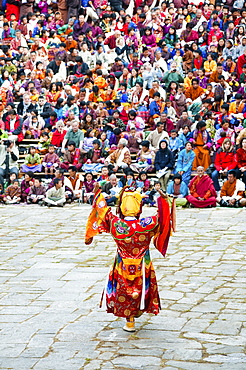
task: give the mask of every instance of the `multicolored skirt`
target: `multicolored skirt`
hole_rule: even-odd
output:
[[[100,307],[106,306],[107,313],[112,313],[116,316],[128,318],[132,316],[137,317],[141,316],[143,312],[147,312],[157,315],[160,309],[160,302],[157,285],[156,276],[152,262],[150,258],[149,250],[147,250],[143,258],[136,259],[130,258],[125,259],[121,257],[118,250],[113,266],[111,268],[107,282],[102,297]]]

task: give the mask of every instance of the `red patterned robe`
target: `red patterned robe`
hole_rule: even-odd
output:
[[[160,307],[160,302],[154,268],[150,258],[149,247],[152,238],[156,233],[158,226],[158,216],[149,217],[138,220],[137,219],[129,221],[120,218],[108,212],[102,225],[106,231],[111,233],[117,245],[117,251],[115,259],[110,271],[105,293],[107,312],[108,312],[120,317],[139,316],[144,312],[158,314]]]
[[[116,316],[129,318],[133,316],[138,317],[144,312],[158,314],[160,309],[160,302],[155,272],[150,258],[149,247],[152,237],[154,237],[154,245],[164,257],[166,252],[171,231],[171,222],[169,205],[167,201],[159,196],[158,201],[158,214],[154,216],[140,219],[132,217],[119,218],[112,213],[100,191],[95,194],[92,207],[92,211],[88,219],[86,228],[85,243],[90,245],[94,236],[102,232],[110,233],[115,241],[117,246],[117,250],[115,259],[110,271],[106,286],[102,297],[101,306],[106,304],[107,312],[112,313]],[[172,216],[175,217],[175,205],[172,210]],[[172,218],[174,229],[175,220]]]

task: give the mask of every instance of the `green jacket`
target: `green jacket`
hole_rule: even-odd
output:
[[[172,72],[168,71],[164,74],[163,79],[164,84],[165,82],[165,87],[168,88],[171,82],[183,83],[184,82],[184,78],[178,73],[176,72]]]

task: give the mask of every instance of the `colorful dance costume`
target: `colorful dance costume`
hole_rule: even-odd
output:
[[[110,271],[106,287],[103,293],[101,305],[106,302],[107,312],[112,313],[116,316],[123,317],[127,319],[125,330],[134,331],[134,317],[139,317],[144,312],[151,313],[157,315],[160,309],[160,302],[155,272],[150,258],[149,247],[152,237],[154,237],[154,245],[165,257],[172,226],[172,221],[170,215],[170,209],[167,200],[161,197],[158,198],[158,214],[154,216],[140,219],[142,197],[138,192],[131,188],[127,187],[121,192],[119,209],[120,217],[116,216],[112,213],[100,191],[95,194],[92,211],[87,222],[85,242],[90,245],[94,236],[102,232],[106,232],[111,234],[115,241],[117,246],[117,251],[115,259]],[[172,214],[174,214],[174,204]]]

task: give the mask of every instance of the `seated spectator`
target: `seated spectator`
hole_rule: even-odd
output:
[[[88,172],[100,172],[101,168],[104,166],[104,162],[105,158],[103,158],[104,153],[103,152],[101,148],[101,144],[100,140],[96,139],[94,139],[93,142],[93,149],[89,150],[86,156],[87,156],[87,160],[83,167],[82,166],[83,171]]]
[[[168,181],[171,174],[171,170],[173,169],[174,165],[174,160],[172,152],[168,149],[168,144],[166,140],[162,140],[159,145],[159,149],[156,154],[154,165],[157,172],[157,177],[158,177],[161,184],[162,190],[166,191]]]
[[[177,134],[177,132],[176,130],[172,130],[170,136],[169,140],[168,147],[171,151],[173,154],[175,160],[177,156],[179,151],[182,144]]]
[[[37,152],[41,154],[45,154],[48,153],[48,149],[50,144],[50,138],[48,132],[42,132],[40,139],[37,146]]]
[[[232,170],[228,172],[228,179],[223,185],[221,189],[220,196],[219,198],[218,196],[218,201],[222,207],[235,207],[246,206],[246,199],[244,198],[245,190],[245,184],[240,180],[236,178],[236,170]]]
[[[136,183],[137,187],[142,189],[142,193],[145,193],[150,191],[150,189],[151,185],[150,180],[148,180],[146,172],[142,171],[141,171],[138,176],[138,180],[137,178]]]
[[[120,190],[121,192],[121,187],[118,186],[118,182],[117,178],[115,174],[111,174],[109,178],[109,181],[102,185],[102,193],[106,200],[108,206],[112,206],[116,205],[117,200],[119,196]]]
[[[156,206],[157,208],[157,199],[158,199],[160,195],[159,191],[161,190],[161,182],[159,181],[155,181],[154,186],[154,187],[150,192],[148,196],[148,198],[143,198],[143,203],[148,205],[151,206]]]
[[[213,181],[215,189],[218,192],[220,189],[219,180],[218,182],[219,176],[227,176],[228,171],[235,169],[237,165],[236,154],[231,141],[229,138],[225,138],[225,139],[222,144],[222,146],[217,152],[215,158],[214,164],[216,169],[213,171],[212,176]]]
[[[241,178],[242,176],[242,180],[246,186],[246,138],[243,138],[240,143],[239,146],[240,146],[236,153],[237,162],[238,170],[238,177]]]
[[[142,140],[137,135],[135,126],[132,126],[130,129],[130,133],[128,137],[128,143],[127,147],[128,147],[131,154],[138,153],[139,151],[139,144],[140,144]]]
[[[23,132],[25,129],[25,138],[35,138],[35,139],[40,137],[41,131],[45,124],[44,120],[36,115],[37,112],[33,111],[30,116],[29,115],[23,123]]]
[[[186,197],[188,194],[188,188],[185,182],[183,180],[182,182],[182,177],[180,174],[176,174],[175,176],[174,174],[173,181],[168,183],[167,192],[170,196],[176,198],[176,206],[184,206],[187,204],[187,200]]]
[[[86,203],[92,204],[93,199],[94,195],[94,192],[93,192],[96,181],[94,179],[93,175],[90,173],[86,173],[84,177],[84,192],[82,196],[83,196],[83,202]]]
[[[164,104],[161,100],[161,96],[159,92],[155,92],[153,96],[154,100],[150,103],[149,107],[150,111],[150,118],[153,120],[151,121],[152,123],[154,119],[160,117],[160,114],[163,113],[165,105]]]
[[[24,164],[22,166],[22,172],[28,172],[30,171],[34,173],[37,172],[41,172],[42,170],[41,159],[38,153],[36,153],[36,149],[34,146],[30,146],[28,153],[25,158]]]
[[[189,118],[187,111],[183,111],[181,116],[179,120],[176,125],[176,129],[178,132],[186,126],[190,129],[192,125],[192,121]]]
[[[73,195],[73,200],[81,199],[82,201],[83,182],[83,178],[82,174],[77,173],[77,169],[75,166],[71,166],[68,168],[69,176],[64,178],[64,185],[70,189],[72,191]]]
[[[193,144],[195,148],[194,150],[195,156],[196,154],[193,164],[193,169],[195,169],[199,166],[204,167],[205,171],[208,168],[211,162],[210,155],[210,151],[209,151],[212,145],[212,141],[210,136],[207,130],[206,129],[206,122],[202,121],[198,121],[197,125],[195,130],[191,132],[191,136],[190,140]]]
[[[53,177],[55,168],[60,166],[60,160],[58,156],[55,152],[55,148],[54,145],[50,144],[48,149],[48,153],[44,156],[42,163],[42,167],[43,166],[45,170],[45,175],[47,179],[49,175],[50,172],[50,176]]]
[[[184,149],[186,144],[190,138],[190,131],[189,126],[185,125],[182,127],[182,131],[183,132],[179,133],[179,138],[181,142],[181,145],[180,150]]]
[[[77,121],[73,121],[71,125],[71,129],[68,130],[66,134],[62,143],[62,153],[65,153],[65,148],[68,141],[72,141],[75,143],[75,147],[78,148],[82,149],[83,142],[84,138],[84,133],[79,129],[79,125]]]
[[[138,116],[137,117],[137,112],[133,111],[135,110],[130,110],[128,113],[128,119],[127,126],[122,128],[124,129],[122,130],[130,131],[131,127],[133,127],[134,126],[138,134],[138,135],[136,136],[141,137],[142,131],[145,127],[145,123],[143,118]]]
[[[192,168],[192,165],[195,158],[195,154],[193,150],[193,146],[191,142],[187,142],[184,149],[183,149],[179,152],[176,166],[174,171],[177,175],[177,173],[182,176],[182,181],[187,185],[188,185],[190,180]]]
[[[29,193],[31,186],[33,186],[34,182],[33,183],[34,173],[31,171],[29,171],[24,174],[24,179],[21,183],[21,198],[22,202],[26,202],[27,201],[27,197]]]
[[[71,165],[75,166],[77,170],[80,170],[83,164],[83,154],[82,154],[80,149],[78,147],[77,149],[74,141],[69,141],[67,150],[65,152],[63,160],[60,167],[63,169],[68,170],[68,169]]]
[[[95,137],[95,131],[91,128],[89,129],[88,129],[85,135],[84,141],[83,143],[82,150],[85,152],[87,152],[93,149],[93,143],[96,138]]]
[[[122,188],[127,185],[131,185],[135,180],[134,173],[130,170],[132,169],[127,168],[125,170],[124,168],[124,173],[125,173],[120,179],[118,183],[118,186]]]
[[[200,166],[197,169],[197,171],[198,175],[193,178],[189,185],[190,193],[191,194],[186,197],[190,204],[197,208],[215,207],[216,205],[216,192],[214,188],[213,182],[210,177],[206,174],[205,175],[205,171],[204,167]]]
[[[14,109],[10,109],[8,112],[8,114],[5,121],[5,130],[8,134],[9,136],[9,140],[21,142],[24,138],[23,131],[22,133],[23,122],[19,115],[18,115]]]
[[[119,169],[123,169],[128,167],[131,163],[131,158],[129,149],[127,147],[127,143],[128,143],[126,139],[122,138],[123,139],[120,139],[116,150],[107,157],[105,161],[105,164],[110,166],[109,167],[115,172],[119,171],[117,170]]]
[[[21,199],[21,189],[19,185],[19,183],[17,179],[15,179],[12,184],[7,187],[4,194],[3,201],[7,204],[16,204],[20,203]]]
[[[149,141],[148,140],[144,140],[141,144],[141,150],[137,153],[136,162],[131,164],[130,167],[133,171],[138,173],[141,171],[149,172],[153,172],[154,168],[154,163],[155,155],[154,151],[149,149],[150,145]]]
[[[234,143],[235,145],[235,131],[233,129],[229,128],[229,120],[225,119],[227,120],[223,120],[221,124],[221,128],[218,129],[215,134],[214,140],[217,145],[218,142],[221,138],[221,132],[225,132],[226,133],[226,137],[230,139],[233,145]]]
[[[204,93],[204,89],[203,88],[199,86],[199,80],[196,78],[195,77],[192,81],[192,86],[186,89],[188,90],[185,91],[185,95],[187,99],[191,99],[193,101],[200,97]]]
[[[58,148],[60,148],[62,147],[62,143],[64,138],[66,134],[65,126],[62,120],[60,120],[56,122],[56,130],[53,132],[51,140],[51,144]]]
[[[57,178],[55,179],[54,180],[54,187],[53,187],[48,190],[47,190],[45,199],[44,200],[44,204],[48,206],[48,207],[52,206],[56,206],[63,207],[66,201],[65,194],[64,186],[63,185],[62,180],[61,180]]]
[[[170,135],[171,130],[175,128],[174,125],[173,121],[166,115],[168,114],[164,111],[161,115],[159,120],[155,120],[158,121],[157,124],[159,123],[164,125],[164,130],[168,136],[169,135]],[[164,137],[169,140],[169,136]]]
[[[31,186],[27,197],[27,203],[40,204],[43,200],[44,199],[46,194],[46,190],[44,186],[41,184],[41,180],[39,178],[35,178],[34,181],[34,185]]]
[[[157,125],[155,130],[151,132],[150,133],[147,137],[148,142],[149,140],[150,145],[150,149],[156,151],[159,149],[159,145],[160,141],[165,140],[169,141],[169,136],[167,132],[165,131],[164,130],[164,124],[159,122]]]
[[[101,186],[102,185],[108,181],[109,181],[109,170],[107,166],[103,166],[101,169],[101,173],[98,178],[97,181],[98,183],[99,181]]]

